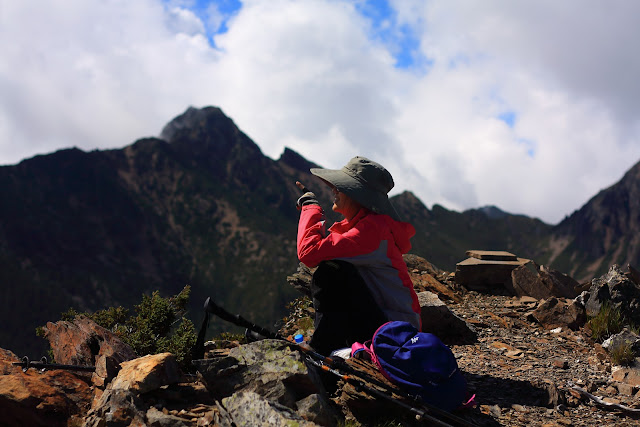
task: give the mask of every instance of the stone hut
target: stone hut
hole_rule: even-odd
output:
[[[465,252],[469,258],[456,264],[455,281],[470,290],[485,292],[508,290],[512,289],[512,279],[511,272],[518,267],[526,264],[531,261],[529,259],[519,258],[514,254],[504,251],[469,250]]]

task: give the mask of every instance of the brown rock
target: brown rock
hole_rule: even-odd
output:
[[[287,282],[297,290],[303,294],[311,298],[312,297],[311,286],[312,276],[316,268],[311,269],[302,263],[299,263],[297,270],[293,275],[287,276]]]
[[[444,273],[425,259],[416,255],[410,254],[404,254],[403,259],[407,265],[411,279],[417,292],[430,291],[436,294],[443,300],[457,302],[461,302],[461,298],[457,295],[448,287],[442,283],[436,277]]]
[[[580,400],[584,399],[584,398],[581,392],[572,388],[570,388],[566,391],[574,398]]]
[[[228,397],[222,399],[222,404],[229,413],[235,424],[241,426],[263,426],[267,425],[276,426],[293,426],[310,427],[317,426],[317,424],[305,420],[293,411],[289,411],[283,410],[282,406],[273,401],[268,400],[264,397],[254,392],[246,391],[239,391]]]
[[[84,316],[77,316],[73,322],[63,321],[54,323],[48,322],[45,328],[45,337],[49,340],[56,362],[66,364],[91,365],[97,367],[92,376],[92,383],[98,387],[103,388],[117,375],[121,362],[133,359],[137,356],[131,347],[123,342],[117,335],[98,325],[90,319]]]
[[[578,294],[579,283],[570,277],[557,271],[544,266],[540,266],[531,261],[514,269],[511,273],[512,285],[512,291],[518,296],[530,296],[539,299],[544,299],[552,297],[575,298]]]
[[[537,383],[538,387],[546,392],[546,398],[543,403],[546,407],[551,408],[557,407],[559,405],[566,405],[566,397],[562,391],[550,380],[542,380]]]
[[[632,396],[636,393],[637,389],[637,387],[633,385],[624,383],[620,383],[615,385],[620,395],[628,396]]]
[[[422,272],[426,272],[433,276],[436,276],[442,272],[441,270],[436,267],[424,258],[413,254],[404,254],[403,258],[409,270],[417,270]]]
[[[61,321],[54,323],[49,322],[45,327],[45,337],[49,340],[53,353],[56,362],[62,364],[89,365],[96,366],[98,357],[108,356],[118,363],[127,360],[135,359],[136,355],[134,351],[114,334],[85,316],[78,316],[73,322]]]
[[[628,265],[628,272],[627,276],[637,285],[640,286],[640,272],[629,264]]]
[[[623,273],[619,266],[614,264],[605,275],[592,280],[585,306],[586,313],[590,316],[597,316],[606,303],[612,308],[620,310],[622,316],[624,316],[627,322],[634,323],[640,323],[640,286],[636,285],[627,275]]]
[[[553,360],[553,366],[555,366],[557,368],[563,369],[567,369],[569,366],[569,364],[567,360],[557,358]]]
[[[603,348],[601,344],[595,342],[594,347],[596,354],[596,356],[599,361],[604,362],[609,360],[609,356],[607,351]]]
[[[2,373],[0,377],[0,424],[8,426],[66,426],[69,419],[72,415],[81,413],[89,407],[91,400],[91,390],[87,384],[72,373],[60,370],[40,372],[31,368],[24,373],[20,367],[11,364],[20,360],[10,351],[0,349],[0,369]]]
[[[477,337],[475,331],[468,326],[466,322],[451,312],[445,304],[440,300],[436,294],[428,291],[418,293],[418,296],[421,312],[422,331],[431,333],[437,336],[446,344],[461,343],[470,343],[476,341]]]
[[[139,394],[143,394],[156,389],[162,386],[176,383],[180,381],[182,375],[174,356],[170,353],[160,353],[162,354],[149,355],[130,361],[121,363],[121,369],[117,376],[112,382],[110,386],[111,390],[127,390]]]
[[[426,273],[420,273],[410,272],[411,279],[417,292],[429,291],[435,293],[441,299],[454,302],[461,302],[461,298],[457,295],[449,288],[443,284],[430,274]]]
[[[350,410],[348,411],[352,414],[365,425],[374,425],[379,424],[380,419],[392,417],[404,413],[398,406],[386,399],[376,399],[359,388],[348,382],[340,382],[338,391],[335,393],[338,397],[337,402]],[[387,389],[393,388],[393,384],[386,378],[379,371],[372,362],[365,361],[360,359],[351,358],[347,360],[347,364],[358,371],[364,373],[367,377],[376,381],[372,382],[364,381],[366,386],[376,388],[375,383],[380,383],[384,384]]]
[[[541,303],[532,314],[535,319],[547,329],[554,329],[558,327],[567,327],[573,330],[579,329],[586,321],[586,315],[583,307],[573,300],[569,300],[552,297],[541,302]]]
[[[614,367],[612,370],[612,378],[619,383],[623,383],[635,386],[640,386],[640,368],[633,366],[628,367]]]
[[[149,425],[145,422],[146,406],[140,396],[125,389],[120,389],[112,390],[109,386],[95,403],[85,419],[85,427],[126,426],[144,426]]]

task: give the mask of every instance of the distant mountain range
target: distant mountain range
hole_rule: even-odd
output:
[[[74,148],[22,161],[17,165],[0,167],[0,283],[2,295],[0,299],[0,346],[31,357],[39,357],[46,344],[34,335],[35,327],[59,318],[60,313],[71,307],[85,312],[118,305],[130,308],[145,294],[158,289],[164,296],[176,294],[188,283],[192,286],[191,318],[198,324],[204,299],[210,295],[229,309],[269,326],[285,315],[285,305],[298,295],[286,282],[286,276],[296,271],[295,237],[298,214],[294,207],[299,192],[293,183],[297,180],[310,184],[318,180],[308,173],[315,165],[288,148],[277,161],[268,158],[219,108],[209,107],[201,109],[190,108],[165,126],[159,138],[144,138],[122,149],[86,152]],[[639,265],[640,261],[640,162],[617,184],[601,192],[556,227],[525,216],[508,214],[493,206],[458,213],[436,205],[430,210],[409,191],[391,198],[399,213],[417,229],[412,252],[451,272],[469,249],[507,250],[568,273],[579,280],[587,280],[607,270],[612,263]],[[324,206],[329,206],[331,196],[326,186],[313,187]],[[337,218],[329,211],[330,222]]]

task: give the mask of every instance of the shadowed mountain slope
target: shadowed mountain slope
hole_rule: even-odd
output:
[[[547,255],[550,263],[581,280],[585,280],[604,274],[613,263],[623,266],[630,264],[636,268],[640,263],[640,161],[622,176],[620,181],[608,188],[601,191],[578,210],[555,227],[549,240],[546,244]]]
[[[209,296],[256,320],[273,322],[285,312],[285,304],[296,296],[284,278],[296,269],[295,232],[298,213],[294,206],[298,191],[294,184],[296,179],[312,180],[307,168],[312,164],[287,149],[279,161],[271,160],[217,108],[190,109],[165,126],[161,139],[146,138],[120,150],[84,152],[77,149],[64,150],[0,168],[0,198],[3,202],[0,218],[0,281],[2,288],[0,319],[3,323],[0,341],[5,346],[34,357],[44,349],[44,341],[34,337],[34,328],[59,317],[68,308],[91,311],[115,305],[131,308],[141,295],[157,289],[164,295],[174,295],[188,283],[192,286],[192,319],[199,323],[204,297]],[[329,191],[319,191],[322,200],[328,204]]]
[[[538,250],[538,242],[549,234],[551,227],[539,220],[520,215],[512,215],[491,207],[467,210],[461,213],[449,210],[437,204],[430,210],[410,192],[405,192],[392,199],[400,214],[416,228],[416,235],[412,240],[412,253],[418,254],[442,269],[449,271],[455,271],[455,264],[465,258],[465,252],[470,249],[505,250],[515,253],[522,257],[534,258]]]

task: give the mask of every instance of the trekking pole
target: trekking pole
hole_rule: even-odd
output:
[[[316,352],[307,344],[299,344],[288,340],[282,336],[249,321],[238,314],[231,314],[208,297],[205,301],[204,308],[207,313],[211,313],[226,321],[255,332],[267,338],[281,340],[299,349],[308,356],[310,361],[316,366],[339,377],[353,385],[358,390],[363,390],[377,397],[381,397],[409,410],[421,418],[425,418],[444,426],[472,426],[472,424],[463,419],[420,400],[414,396],[392,387],[368,375],[362,373],[351,367],[341,358],[328,357]],[[358,376],[362,379],[385,389],[403,398],[410,400],[427,409],[427,411],[413,406],[392,397],[385,393],[367,386],[353,376]],[[435,414],[442,418],[446,418],[456,424],[448,424],[431,416],[427,412]],[[337,369],[341,369],[352,375],[341,374]]]
[[[17,366],[21,366],[24,372],[31,368],[42,370],[49,369],[56,369],[77,371],[90,372],[95,372],[95,366],[85,365],[74,365],[64,364],[48,363],[47,358],[43,357],[38,362],[30,361],[27,356],[23,357],[21,362],[13,362],[12,365]]]
[[[308,360],[315,366],[316,366],[322,370],[337,376],[341,379],[350,384],[358,391],[363,391],[377,398],[382,398],[392,402],[397,405],[413,413],[417,420],[422,420],[429,421],[429,425],[434,425],[446,427],[452,427],[454,426],[431,415],[426,411],[417,407],[408,404],[400,400],[394,399],[386,393],[375,389],[366,385],[361,381],[353,377],[340,372],[321,362],[309,357]]]

